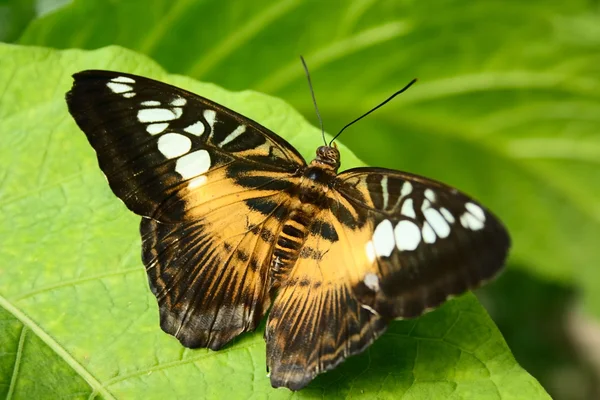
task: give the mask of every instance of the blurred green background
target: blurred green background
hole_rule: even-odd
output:
[[[304,55],[311,70],[313,83],[326,130],[331,133],[373,106],[417,76],[419,82],[406,93],[344,133],[340,140],[367,164],[410,171],[449,183],[478,198],[506,222],[514,243],[506,274],[477,294],[503,334],[519,363],[535,376],[555,400],[600,399],[600,103],[600,6],[593,0],[469,1],[465,0],[243,1],[132,1],[0,0],[0,41],[35,46],[93,49],[114,44],[148,55],[168,71],[234,90],[252,89],[284,99],[316,125],[313,107],[298,56]]]

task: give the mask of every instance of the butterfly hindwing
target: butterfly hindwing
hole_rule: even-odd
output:
[[[299,258],[278,293],[269,316],[266,330],[267,352],[267,362],[270,372],[272,385],[276,387],[283,386],[296,390],[301,389],[319,373],[332,369],[349,356],[361,352],[386,330],[388,321],[362,306],[352,291],[369,267],[356,258],[354,242],[367,241],[371,232],[356,230],[357,236],[347,237],[348,227],[343,224],[336,212],[341,207],[332,195],[332,209],[323,211],[316,216],[310,228],[311,232],[299,253]],[[354,219],[352,215],[345,215],[347,222]]]
[[[161,326],[166,332],[176,336],[185,347],[209,347],[215,351],[243,332],[254,330],[270,306],[269,290],[271,283],[269,264],[274,237],[279,225],[277,215],[287,212],[284,196],[273,196],[268,216],[234,203],[214,209],[191,221],[164,224],[148,218],[143,219],[141,225],[143,260],[147,270],[151,289],[157,298],[160,310]]]

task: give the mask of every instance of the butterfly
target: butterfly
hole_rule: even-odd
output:
[[[308,164],[294,147],[266,127],[221,105],[183,89],[140,76],[119,72],[89,70],[75,73],[73,86],[66,96],[69,111],[97,154],[98,163],[115,195],[132,211],[141,216],[142,257],[151,290],[158,301],[161,329],[177,338],[184,347],[220,349],[243,332],[253,331],[269,311],[265,332],[267,363],[272,386],[300,390],[318,374],[333,369],[350,355],[362,352],[385,331],[392,320],[415,317],[494,277],[502,268],[511,242],[505,227],[489,210],[455,188],[421,176],[384,168],[354,168],[338,173],[341,153],[330,143],[317,148],[315,158]]]

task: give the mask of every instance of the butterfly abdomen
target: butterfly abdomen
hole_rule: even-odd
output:
[[[284,222],[273,250],[271,264],[271,275],[273,279],[275,288],[282,282],[298,259],[308,236],[311,232],[318,215],[328,205],[325,194],[329,183],[336,177],[327,169],[316,166],[311,166],[306,169],[300,182],[295,191],[290,207],[291,212]]]
[[[271,263],[271,274],[275,287],[284,280],[291,268],[295,263],[303,246],[309,231],[309,225],[314,213],[309,210],[313,207],[302,207],[293,211],[285,223],[278,237],[273,251]]]

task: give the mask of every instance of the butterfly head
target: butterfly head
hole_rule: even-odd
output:
[[[311,163],[311,165],[319,166],[323,168],[331,169],[336,173],[340,166],[340,154],[334,142],[333,146],[321,146],[317,148],[316,155],[315,159]]]

